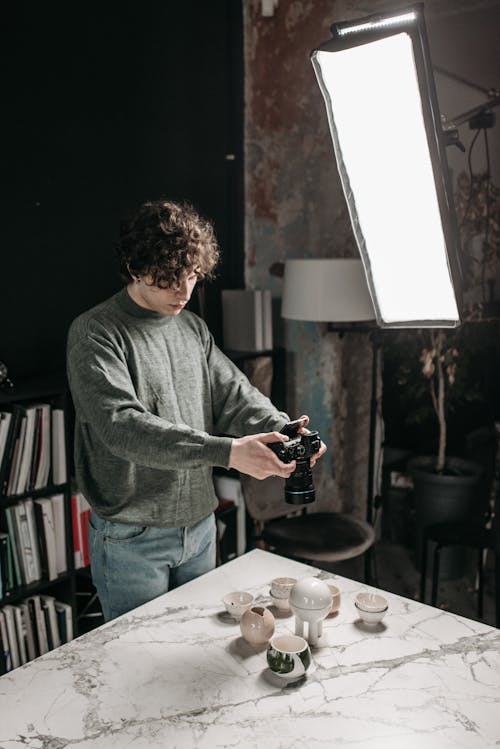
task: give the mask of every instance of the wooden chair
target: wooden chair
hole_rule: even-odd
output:
[[[321,566],[321,563],[334,563],[364,555],[364,568],[365,580],[368,584],[372,578],[372,553],[375,540],[375,532],[372,524],[344,513],[306,511],[306,506],[298,509],[284,501],[283,480],[275,477],[261,481],[242,475],[240,479],[247,512],[255,524],[257,538],[270,550],[287,557]]]

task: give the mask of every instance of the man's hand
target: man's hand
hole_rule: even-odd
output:
[[[229,467],[258,479],[264,479],[274,475],[287,479],[296,468],[296,461],[284,464],[267,445],[279,441],[284,442],[288,441],[288,437],[278,432],[269,432],[233,439],[230,455]]]
[[[320,450],[315,454],[311,456],[310,461],[310,465],[312,469],[317,461],[327,450],[326,445],[321,440]],[[298,431],[299,434],[303,433],[306,434],[310,431],[306,427],[309,422],[309,418],[306,414],[300,417],[300,420],[304,420],[303,425]]]

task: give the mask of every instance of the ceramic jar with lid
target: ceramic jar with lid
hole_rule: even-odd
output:
[[[308,633],[307,638],[310,645],[317,645],[322,632],[322,621],[331,611],[333,596],[327,584],[315,577],[306,577],[297,581],[290,591],[290,607],[295,616],[295,634],[304,638],[304,626],[307,622]]]

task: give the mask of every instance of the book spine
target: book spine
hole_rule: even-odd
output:
[[[27,499],[24,503],[25,505],[32,551],[32,555],[34,568],[35,580],[39,580],[42,576],[40,558],[40,554],[38,544],[34,510],[34,504],[32,499]]]
[[[66,534],[65,513],[65,496],[62,494],[51,496],[50,500],[52,505],[54,527],[54,531],[56,551],[56,574],[64,573],[67,569]]]
[[[14,617],[13,606],[7,605],[2,608],[5,618],[6,626],[9,643],[12,662],[12,669],[17,668],[20,664],[19,646],[18,645],[15,621]]]
[[[34,561],[32,548],[25,503],[20,501],[15,507],[17,524],[19,536],[20,544],[19,550],[23,560],[23,565],[25,572],[25,580],[27,584],[36,581],[36,569]]]
[[[66,462],[65,425],[65,418],[64,411],[60,409],[53,409],[52,414],[52,462],[53,482],[56,486],[65,483],[67,479]]]
[[[19,556],[19,540],[17,536],[13,514],[13,509],[10,507],[5,508],[5,514],[8,534],[10,539],[10,546],[12,554],[14,573],[14,586],[20,586],[24,584],[24,576],[21,568]]]
[[[2,673],[6,673],[12,670],[12,661],[8,636],[4,612],[0,608],[0,643],[1,649],[0,670]]]
[[[39,552],[40,568],[41,577],[48,577],[47,541],[45,533],[43,513],[43,507],[37,499],[33,504],[34,512],[35,526]]]
[[[22,617],[20,606],[12,606],[13,610],[17,636],[19,652],[20,665],[24,665],[28,660],[26,644],[26,633]]]
[[[8,483],[18,435],[21,417],[21,410],[14,405],[5,447],[0,474],[0,493],[6,495],[8,492]]]
[[[74,555],[74,565],[76,569],[83,567],[83,559],[82,540],[80,520],[79,502],[78,493],[71,496],[72,518],[73,541]]]

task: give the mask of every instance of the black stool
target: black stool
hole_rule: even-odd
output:
[[[428,545],[432,541],[435,545],[433,557],[431,601],[432,606],[436,606],[438,589],[441,550],[446,547],[457,546],[475,549],[478,555],[477,569],[478,573],[478,619],[483,618],[484,566],[484,552],[488,550],[495,552],[495,588],[496,626],[500,628],[500,550],[497,535],[493,528],[478,526],[468,523],[436,523],[424,529],[423,537],[420,587],[420,601],[425,603]]]

